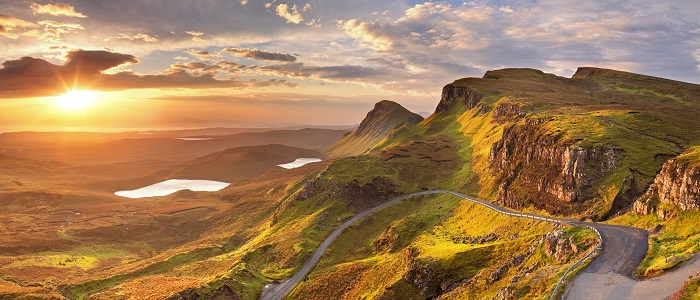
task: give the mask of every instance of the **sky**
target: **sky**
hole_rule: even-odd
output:
[[[433,112],[443,86],[462,77],[481,77],[486,70],[514,67],[534,68],[562,76],[571,76],[580,65],[616,69],[700,84],[700,3],[696,0],[651,1],[647,0],[489,0],[481,1],[273,0],[179,0],[157,1],[135,0],[62,0],[52,1],[0,0],[0,128],[59,130],[69,128],[160,128],[243,127],[302,125],[347,125],[359,123],[375,102],[385,99],[396,101],[415,112]]]

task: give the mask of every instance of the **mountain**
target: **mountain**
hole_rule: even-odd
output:
[[[362,121],[357,129],[347,134],[340,140],[326,148],[322,151],[333,157],[340,157],[356,155],[363,153],[386,137],[394,130],[402,126],[413,126],[423,121],[423,117],[409,111],[396,102],[385,100],[378,102]]]
[[[425,189],[448,189],[476,195],[518,209],[545,211],[550,214],[603,220],[626,225],[664,228],[653,235],[654,245],[636,272],[643,276],[657,274],[692,257],[700,236],[693,228],[698,227],[697,147],[700,143],[700,121],[695,117],[700,111],[700,86],[638,74],[598,68],[580,68],[571,79],[531,69],[508,69],[489,71],[481,78],[463,78],[445,86],[434,114],[416,126],[395,131],[361,156],[337,160],[282,204],[275,217],[277,227],[293,221],[299,206],[323,209],[323,220],[330,220],[349,211],[357,212],[395,196]],[[448,198],[407,203],[369,218],[336,240],[313,273],[291,293],[291,298],[355,298],[365,296],[384,299],[409,298],[532,298],[545,296],[549,291],[543,283],[555,279],[532,280],[541,276],[553,276],[543,264],[562,268],[591,245],[591,235],[564,227],[564,233],[553,230],[543,236],[536,233],[551,230],[546,228],[511,235],[516,228],[532,228],[512,219],[498,219],[468,205],[450,206]],[[637,216],[630,208],[639,197],[658,198],[651,203],[666,220],[659,221],[656,215]],[[334,228],[333,221],[324,221],[311,228],[322,231],[327,227]],[[565,250],[562,257],[554,253],[552,245]],[[678,244],[677,237],[689,241]],[[480,218],[480,224],[469,223]],[[547,239],[564,236],[552,242]]]
[[[324,156],[318,151],[275,144],[269,145],[251,146],[232,148],[194,159],[176,168],[169,177],[183,179],[198,179],[213,180],[227,182],[232,182],[236,180],[249,179],[270,171],[281,169],[278,165],[292,162],[298,158],[321,158]]]

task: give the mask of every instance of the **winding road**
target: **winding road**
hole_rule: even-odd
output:
[[[309,261],[292,277],[282,283],[273,283],[266,285],[261,296],[260,300],[276,300],[283,299],[298,283],[302,281],[317,263],[330,244],[349,226],[371,213],[406,199],[419,196],[438,194],[449,194],[486,207],[495,211],[515,217],[526,218],[560,224],[565,224],[595,228],[602,237],[602,248],[598,257],[576,276],[564,294],[564,299],[664,299],[680,288],[684,280],[678,280],[692,270],[694,274],[700,267],[700,259],[687,263],[696,267],[676,271],[664,276],[642,281],[635,280],[631,275],[647,251],[647,231],[636,228],[550,217],[514,211],[486,201],[448,190],[430,190],[407,195],[393,199],[359,214],[345,222],[327,237],[317,249]]]

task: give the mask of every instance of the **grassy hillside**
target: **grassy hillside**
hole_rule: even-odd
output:
[[[232,148],[194,159],[187,162],[182,165],[170,170],[172,173],[167,177],[172,178],[217,180],[215,181],[232,182],[238,180],[252,178],[280,168],[276,165],[293,162],[296,158],[323,158],[324,156],[318,151],[281,145],[277,144],[272,145],[252,146]]]
[[[396,128],[404,126],[409,128],[422,121],[423,117],[409,111],[397,103],[386,100],[382,100],[376,104],[363,120],[357,129],[347,134],[341,139],[324,149],[323,152],[332,157],[343,157],[362,154],[380,141]]]

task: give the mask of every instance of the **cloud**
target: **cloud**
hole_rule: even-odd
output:
[[[195,57],[201,60],[207,60],[211,59],[211,54],[207,51],[191,49],[184,52]]]
[[[298,59],[293,55],[281,53],[264,51],[256,49],[232,48],[226,48],[221,51],[232,53],[238,56],[258,60],[275,61],[294,62]]]
[[[45,42],[58,43],[62,42],[62,35],[67,34],[74,34],[86,29],[80,24],[50,20],[42,20],[35,23],[5,15],[0,14],[0,36],[4,36],[12,39],[16,39],[20,37],[34,37]]]
[[[674,14],[671,6],[649,1],[589,1],[584,4],[571,0],[541,0],[527,5],[497,1],[497,5],[487,5],[482,2],[470,2],[458,6],[443,2],[426,2],[409,7],[400,16],[383,19],[362,19],[354,18],[338,22],[338,27],[362,49],[368,50],[367,61],[384,66],[393,74],[398,82],[418,82],[414,84],[381,85],[386,89],[399,90],[406,87],[411,91],[435,89],[456,78],[467,76],[478,76],[487,70],[508,67],[532,67],[566,76],[573,74],[577,66],[586,65],[615,68],[636,72],[663,75],[673,78],[690,78],[700,76],[700,61],[697,54],[698,37],[693,38],[693,29],[700,31],[696,21],[700,6],[689,0],[679,0],[678,7],[688,7],[685,11]]]
[[[24,34],[26,29],[39,27],[34,23],[13,17],[5,15],[0,14],[0,36],[4,36],[8,38],[15,39]],[[21,30],[23,32],[17,32]]]
[[[192,40],[198,42],[202,41],[204,40],[200,37],[202,36],[206,33],[203,32],[195,31],[185,31],[185,33],[191,36],[192,36]]]
[[[331,81],[363,83],[370,83],[369,79],[385,78],[390,74],[384,70],[354,65],[322,66],[310,66],[303,63],[286,63],[284,64],[270,65],[257,67],[256,70],[268,75],[292,77],[295,78],[310,78],[325,79]]]
[[[66,63],[62,66],[55,65],[44,60],[28,57],[24,57],[17,60],[10,60],[3,62],[0,72],[0,82],[4,83],[0,88],[0,98],[16,97],[37,96],[51,94],[70,88],[75,84],[83,85],[92,82],[104,71],[123,64],[138,62],[134,56],[103,51],[79,51],[68,52]]]
[[[33,35],[42,40],[47,42],[58,43],[62,42],[62,35],[67,34],[74,34],[84,29],[84,28],[81,24],[61,22],[50,20],[45,20],[43,21],[39,21],[38,24],[43,26],[43,32],[40,33],[38,32],[33,33]]]
[[[170,69],[158,74],[139,74],[127,71],[108,74],[104,72],[123,65],[139,63],[137,59],[131,55],[103,51],[94,51],[76,50],[68,53],[66,62],[62,65],[56,65],[42,59],[27,57],[3,62],[0,71],[0,98],[12,98],[46,96],[59,94],[73,88],[108,90],[118,90],[148,88],[211,88],[279,86],[294,87],[295,83],[274,79],[261,81],[257,80],[238,81],[233,79],[217,79],[213,72],[200,72],[192,75],[187,69],[203,69],[205,65],[192,64],[175,65]]]
[[[148,43],[158,42],[159,40],[157,36],[152,36],[148,34],[139,33],[137,34],[132,34],[120,33],[117,35],[118,36],[105,38],[104,41],[108,41],[114,39],[125,39],[133,41],[137,40],[141,40]]]
[[[299,24],[305,20],[299,11],[299,7],[296,4],[290,7],[288,4],[279,4],[276,8],[275,12],[279,16],[285,19],[287,23]],[[302,8],[302,11],[308,10],[307,6],[310,8],[308,4]]]
[[[75,8],[71,5],[64,3],[50,3],[45,5],[41,5],[34,2],[31,2],[29,6],[35,14],[47,14],[55,16],[66,16],[71,17],[86,18],[87,16],[81,13],[75,11]]]

